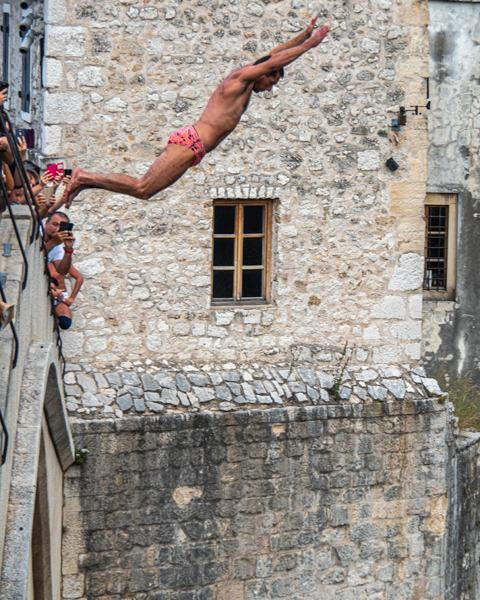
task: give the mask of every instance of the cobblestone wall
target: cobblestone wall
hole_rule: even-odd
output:
[[[277,90],[254,99],[236,131],[175,186],[148,202],[96,191],[85,192],[72,211],[77,240],[76,264],[87,280],[76,304],[73,329],[65,334],[65,352],[72,359],[96,365],[161,356],[171,360],[287,361],[291,345],[342,348],[346,340],[357,343],[359,361],[382,363],[412,362],[420,358],[423,229],[422,212],[426,174],[426,118],[409,116],[407,125],[394,139],[388,128],[400,105],[424,104],[428,59],[426,32],[427,2],[397,4],[389,0],[345,5],[337,0],[322,6],[297,0],[276,3],[201,1],[189,4],[163,2],[50,0],[46,9],[45,110],[43,154],[95,171],[124,172],[141,177],[159,154],[174,129],[196,120],[213,90],[229,71],[258,57],[300,31],[316,11],[335,28],[325,43],[288,68]],[[253,309],[212,307],[210,282],[212,198],[265,198],[274,201],[272,264],[272,304]],[[393,174],[383,164],[392,155],[401,167]]]
[[[65,483],[65,533],[63,539],[63,598],[93,598],[133,600],[244,600],[280,598],[310,600],[389,600],[405,598],[444,600],[444,538],[447,503],[445,476],[447,456],[445,443],[448,415],[445,402],[418,399],[413,401],[295,408],[280,408],[224,413],[170,414],[104,421],[73,420],[77,445],[89,447],[87,464],[69,469]]]
[[[388,402],[399,400],[411,401],[419,397],[446,397],[434,379],[427,378],[423,368],[405,365],[401,368],[391,367],[337,367],[316,371],[308,366],[301,367],[285,364],[253,367],[226,363],[221,367],[185,365],[181,367],[164,362],[160,365],[148,361],[143,365],[122,363],[123,369],[105,373],[75,364],[69,364],[64,378],[67,408],[72,413],[76,412],[85,416],[121,417],[138,413],[159,413],[165,411],[198,411],[202,409],[227,412],[244,408],[279,406],[331,405],[340,402],[360,404],[370,404],[375,401]]]

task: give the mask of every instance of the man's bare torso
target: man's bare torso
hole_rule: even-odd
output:
[[[201,117],[194,125],[207,152],[211,151],[226,137],[234,130],[248,106],[249,102],[254,86],[254,81],[246,84],[239,81],[236,75],[239,71],[233,71],[222,83],[215,91],[209,101]]]

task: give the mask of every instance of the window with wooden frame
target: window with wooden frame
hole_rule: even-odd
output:
[[[272,205],[271,201],[238,201],[215,201],[213,208],[212,297],[212,302],[218,304],[242,304],[270,302],[270,270]]]
[[[455,300],[455,276],[456,242],[457,200],[457,194],[445,194],[429,193],[425,202],[425,218],[426,222],[425,241],[425,267],[423,288],[425,299],[438,300]]]

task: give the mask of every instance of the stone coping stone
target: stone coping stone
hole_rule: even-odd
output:
[[[449,396],[440,389],[436,380],[427,377],[423,368],[406,364],[401,366],[377,365],[314,369],[309,365],[296,365],[285,363],[274,365],[239,365],[228,363],[219,366],[186,364],[180,365],[164,361],[158,364],[148,360],[144,362],[123,363],[109,372],[99,372],[87,365],[68,364],[64,379],[67,410],[81,418],[121,418],[125,415],[151,415],[163,413],[206,412],[225,413],[257,408],[268,409],[293,406],[302,407],[315,406],[324,408],[329,418],[336,418],[336,414],[366,416],[395,415],[424,411],[428,398],[438,398],[444,403]]]
[[[71,418],[71,424],[74,434],[78,435],[82,434],[132,432],[162,432],[195,429],[207,429],[213,427],[245,426],[263,424],[274,424],[294,423],[351,418],[365,419],[392,416],[386,404],[382,404],[380,411],[372,411],[361,405],[335,405],[327,407],[321,406],[273,408],[265,409],[239,410],[232,413],[213,412],[181,413],[166,412],[161,415],[153,415],[143,416],[133,415],[121,420],[113,418],[87,419],[81,417]],[[442,412],[446,410],[445,403],[436,399],[427,399],[414,402],[415,411],[409,410],[409,402],[397,403],[396,416],[405,416],[414,414]]]

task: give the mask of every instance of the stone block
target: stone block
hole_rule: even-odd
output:
[[[57,124],[70,125],[77,125],[83,121],[83,95],[75,92],[46,92],[45,97],[44,111],[45,125],[53,125]]]

